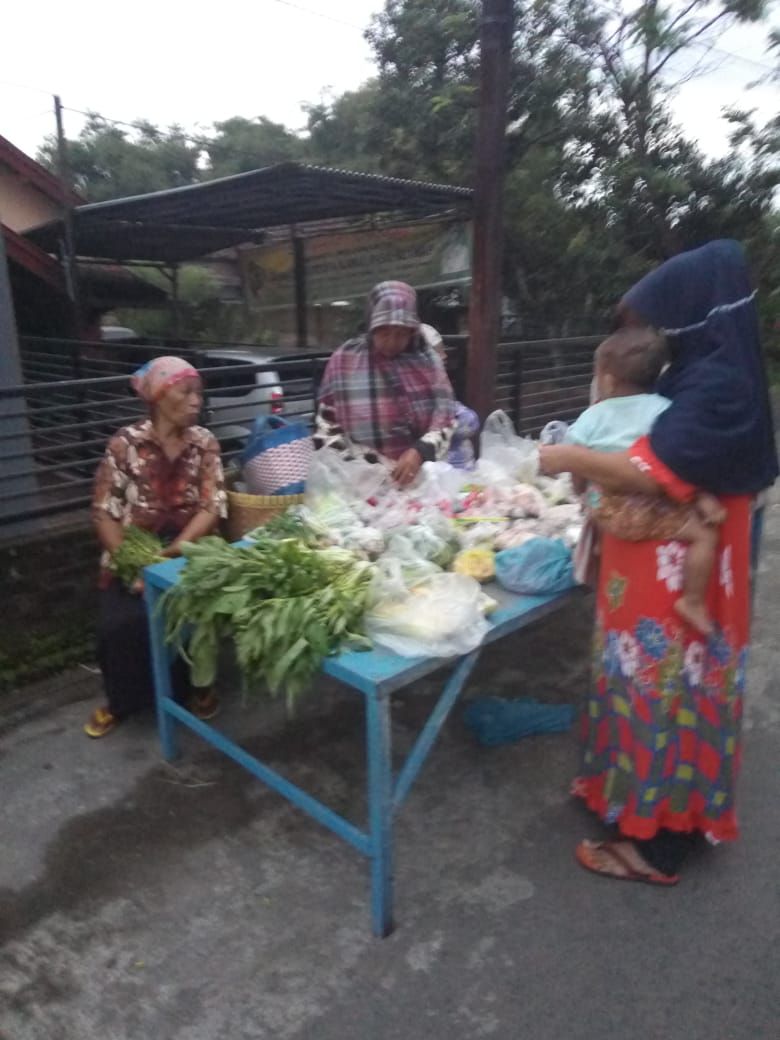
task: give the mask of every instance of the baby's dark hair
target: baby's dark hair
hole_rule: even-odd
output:
[[[599,366],[624,386],[631,386],[644,391],[652,391],[668,359],[666,343],[663,334],[649,327],[625,327],[616,332],[600,344],[596,352],[596,361]]]

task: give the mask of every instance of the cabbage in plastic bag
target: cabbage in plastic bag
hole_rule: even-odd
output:
[[[444,657],[459,656],[470,652],[480,645],[488,629],[488,624],[482,612],[480,585],[472,578],[460,574],[442,573],[434,575],[417,585],[403,598],[382,600],[370,608],[365,617],[365,632],[373,642],[406,657]]]

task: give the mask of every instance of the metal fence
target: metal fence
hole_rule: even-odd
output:
[[[112,432],[142,416],[143,406],[129,389],[129,374],[151,357],[171,353],[190,358],[204,380],[204,421],[220,440],[226,463],[235,457],[257,415],[282,411],[285,417],[311,421],[317,389],[329,354],[280,355],[270,350],[238,344],[198,343],[197,348],[175,344],[88,343],[25,337],[20,345],[24,385],[0,389],[0,542],[37,527],[66,522],[84,514],[90,502],[94,472]],[[506,410],[522,433],[536,434],[550,418],[571,419],[587,405],[593,352],[597,337],[500,344],[495,406]],[[457,397],[464,395],[466,338],[447,337],[447,365]]]

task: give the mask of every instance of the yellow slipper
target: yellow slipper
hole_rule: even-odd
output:
[[[119,721],[108,709],[100,707],[95,710],[84,727],[84,731],[90,738],[99,738],[105,736],[115,728]]]

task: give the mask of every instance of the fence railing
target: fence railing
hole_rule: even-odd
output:
[[[204,421],[220,440],[226,463],[236,457],[257,415],[282,411],[285,417],[310,421],[328,353],[281,355],[270,350],[242,345],[198,343],[197,347],[165,344],[88,343],[25,337],[20,346],[24,385],[0,389],[0,541],[40,525],[51,525],[84,513],[90,502],[95,469],[113,432],[144,415],[144,407],[130,390],[128,376],[147,359],[170,352],[190,358],[204,380]],[[496,388],[496,407],[505,409],[522,433],[535,435],[550,418],[570,420],[587,405],[593,352],[597,337],[558,340],[542,340],[500,344]],[[464,399],[466,337],[445,337],[448,370],[457,396]]]

